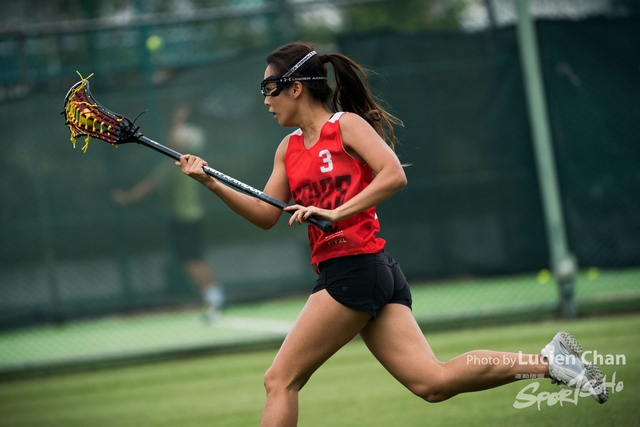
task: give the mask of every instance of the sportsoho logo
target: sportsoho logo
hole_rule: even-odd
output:
[[[577,406],[580,397],[591,397],[590,392],[576,388],[568,388],[555,392],[542,391],[538,393],[540,382],[532,382],[527,385],[518,393],[512,407],[517,409],[521,409],[536,405],[539,412],[544,401],[549,406],[553,406],[557,404],[571,403]],[[606,366],[626,365],[626,356],[622,354],[612,355],[614,354],[600,354],[595,351],[585,351],[580,359],[584,363],[594,363],[597,365],[608,365]],[[610,394],[621,392],[624,388],[624,383],[621,381],[616,381],[616,372],[614,372],[611,378],[608,382],[606,374],[603,379],[603,386],[607,388]],[[520,351],[517,363],[521,365],[529,365],[541,363],[548,364],[547,360],[537,355],[523,355]],[[562,364],[571,364],[575,362],[575,356],[571,355],[556,355],[556,362]],[[534,378],[539,378],[542,376],[536,375],[532,375],[522,374],[515,377],[519,379]],[[591,356],[593,360],[587,360]],[[511,362],[516,363],[513,359]]]

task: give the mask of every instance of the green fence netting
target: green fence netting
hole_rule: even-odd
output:
[[[126,61],[106,61],[103,51],[93,61],[62,63],[68,73],[34,81],[23,91],[0,104],[3,155],[0,159],[0,323],[6,358],[18,334],[49,336],[44,329],[32,334],[22,327],[55,324],[74,325],[76,320],[163,309],[162,313],[199,306],[200,295],[169,250],[167,234],[168,215],[157,193],[130,207],[119,206],[109,197],[113,189],[131,187],[167,158],[140,145],[114,147],[92,140],[86,154],[71,145],[61,112],[65,92],[78,79],[74,70],[91,77],[92,92],[103,105],[132,118],[147,110],[137,121],[145,135],[165,144],[175,106],[186,101],[193,109],[192,122],[203,129],[206,141],[200,153],[213,167],[259,189],[269,177],[276,145],[289,131],[274,124],[258,91],[267,53],[278,44],[277,36],[251,48],[218,49],[223,55],[201,58],[180,44],[178,35],[211,33],[212,28],[200,21],[195,28],[173,28],[174,56],[185,55],[180,67],[165,56],[128,66]],[[397,152],[407,167],[409,186],[379,207],[383,238],[413,284],[437,283],[421,301],[442,319],[453,319],[429,305],[445,289],[451,289],[451,316],[474,314],[469,303],[482,312],[500,310],[522,311],[527,305],[552,311],[557,298],[548,276],[549,256],[515,28],[509,25],[476,32],[403,33],[383,31],[343,35],[321,49],[339,50],[375,72],[369,81],[377,94],[404,123]],[[539,21],[536,26],[569,245],[581,268],[576,297],[593,301],[636,300],[640,284],[636,273],[640,260],[640,151],[639,144],[640,81],[638,77],[640,26],[637,17]],[[230,306],[308,292],[315,276],[308,265],[309,252],[304,227],[287,227],[284,219],[267,233],[238,217],[204,190],[206,259],[224,285]],[[100,39],[114,37],[152,55],[144,45],[154,28],[139,31],[49,35],[58,46],[102,46]],[[485,278],[508,278],[516,275],[530,275],[531,282],[516,280],[508,292],[482,293]],[[3,61],[3,85],[20,74]],[[0,40],[5,57],[17,49],[15,39]],[[601,288],[593,287],[598,275],[610,277]],[[470,282],[480,285],[478,292],[465,287]],[[198,336],[197,347],[207,340]]]

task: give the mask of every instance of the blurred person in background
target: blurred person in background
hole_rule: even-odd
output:
[[[224,301],[223,289],[217,281],[214,273],[204,259],[203,238],[205,212],[201,198],[201,188],[195,180],[188,179],[176,169],[171,162],[162,162],[145,178],[129,189],[115,189],[112,193],[112,200],[123,206],[134,204],[156,191],[160,194],[163,203],[170,215],[169,237],[172,253],[180,262],[187,275],[200,288],[205,306],[203,317],[206,321],[214,321],[220,316]],[[204,145],[205,136],[203,130],[187,121],[191,113],[189,105],[183,104],[177,108],[172,119],[168,146],[179,152],[199,152]]]

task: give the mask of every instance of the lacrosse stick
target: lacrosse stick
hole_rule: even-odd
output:
[[[64,101],[64,109],[65,123],[71,132],[71,140],[75,148],[76,137],[85,135],[86,139],[82,149],[85,153],[91,137],[107,142],[114,146],[121,144],[134,142],[151,148],[175,160],[179,160],[182,154],[160,144],[143,135],[133,121],[126,117],[109,110],[98,103],[90,92],[88,79],[91,75],[75,83],[69,90]],[[206,174],[218,180],[229,187],[281,209],[286,208],[287,204],[208,166],[202,167]],[[332,229],[332,223],[311,216],[306,220],[327,233]]]

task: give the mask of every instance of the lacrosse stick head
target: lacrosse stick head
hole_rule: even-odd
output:
[[[70,88],[64,100],[64,109],[62,113],[65,117],[65,122],[71,133],[71,141],[75,147],[76,139],[80,136],[86,136],[85,143],[82,149],[85,153],[91,136],[109,143],[113,146],[123,143],[132,142],[137,142],[139,136],[138,129],[132,121],[126,117],[115,113],[98,103],[91,94],[88,79],[81,76],[81,80]]]

